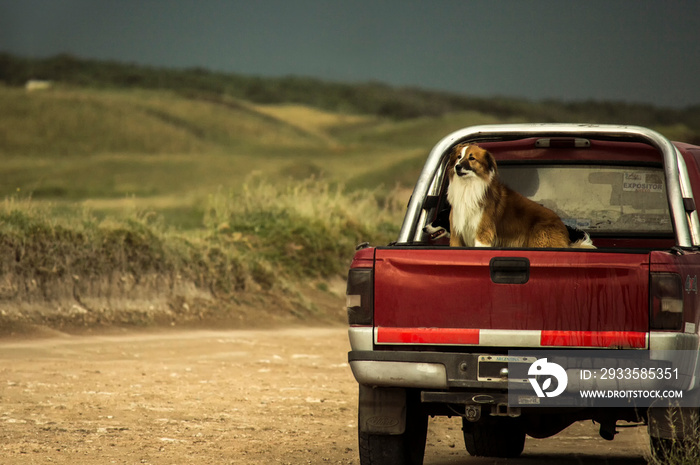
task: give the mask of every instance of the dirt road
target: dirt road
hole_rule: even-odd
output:
[[[296,328],[277,330],[127,332],[100,336],[70,336],[58,334],[49,338],[0,341],[0,463],[5,464],[351,464],[359,463],[356,442],[356,402],[357,388],[346,361],[348,346],[345,328]],[[459,419],[431,419],[425,465],[506,463],[511,464],[644,464],[648,448],[645,428],[625,428],[612,443],[599,438],[595,425],[580,422],[554,438],[539,440],[528,438],[522,459],[496,461],[469,457],[464,448]]]

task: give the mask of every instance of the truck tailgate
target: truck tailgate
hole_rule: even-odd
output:
[[[649,255],[645,253],[608,253],[600,251],[518,250],[434,248],[377,248],[375,258],[375,300],[374,305],[375,343],[379,345],[467,345],[536,347],[540,346],[638,348],[648,348],[649,312]]]

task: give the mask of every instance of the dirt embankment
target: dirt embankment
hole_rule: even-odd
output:
[[[252,281],[238,291],[222,293],[198,286],[190,280],[177,276],[153,274],[137,277],[127,273],[89,279],[72,276],[37,278],[28,279],[10,274],[0,282],[0,337],[15,334],[30,334],[50,329],[80,334],[91,329],[119,327],[135,328],[180,327],[254,328],[303,323],[342,323],[345,319],[342,297],[345,291],[345,281],[337,277],[329,282],[296,283],[288,288],[263,289]]]

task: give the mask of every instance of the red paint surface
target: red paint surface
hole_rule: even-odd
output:
[[[539,346],[544,347],[569,347],[632,348],[647,348],[647,332],[614,331],[542,331]],[[376,342],[380,344],[415,344],[438,345],[479,345],[481,329],[473,328],[413,328],[377,327]],[[509,334],[502,334],[499,346],[508,346]],[[513,330],[512,337],[518,337],[517,330]]]
[[[479,343],[479,329],[441,328],[377,328],[377,342],[388,344],[398,343],[407,344],[424,344],[475,345]]]
[[[648,295],[649,255],[645,254],[529,250],[465,249],[443,248],[438,249],[398,248],[376,249],[375,278],[375,326],[390,328],[463,328],[565,331],[623,331],[648,332]],[[524,257],[530,260],[530,278],[526,284],[495,284],[491,281],[489,262],[492,257]]]
[[[543,331],[541,337],[541,346],[603,347],[628,348],[647,348],[647,332],[617,331]]]

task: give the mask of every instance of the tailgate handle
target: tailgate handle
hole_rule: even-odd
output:
[[[493,283],[502,284],[523,284],[528,283],[530,271],[530,263],[528,258],[520,257],[496,257],[491,259],[490,264],[490,275]]]

